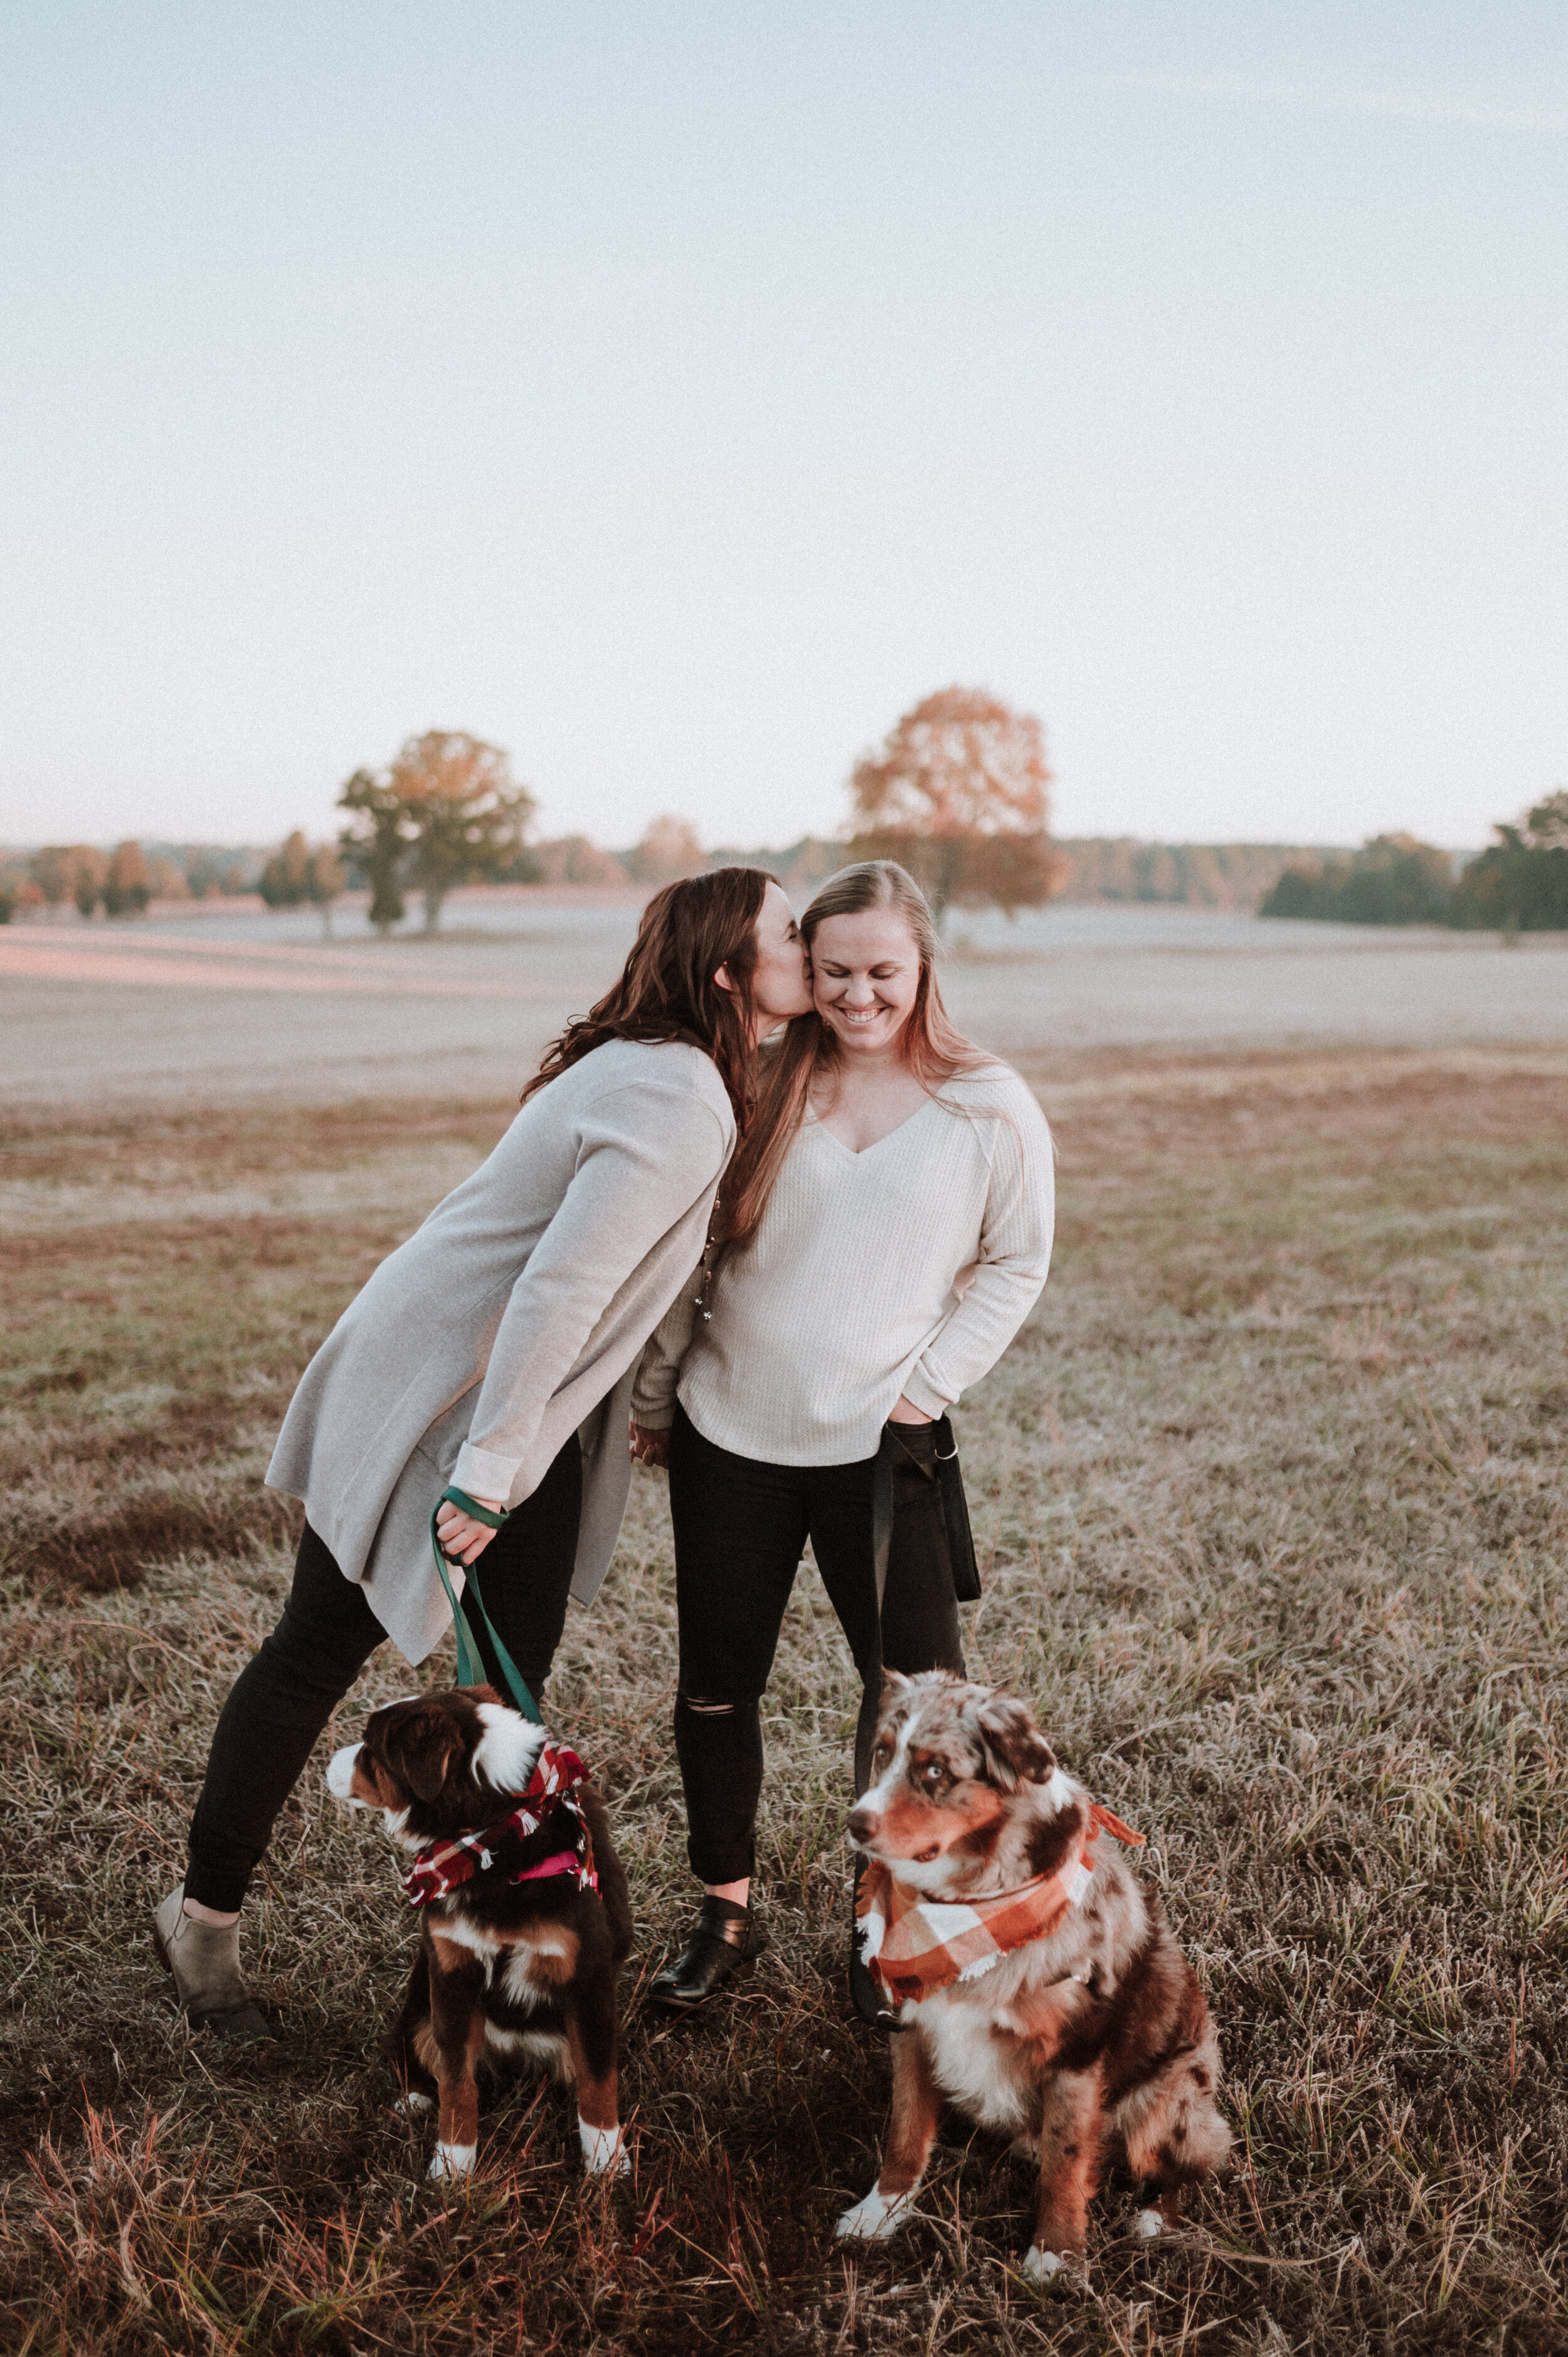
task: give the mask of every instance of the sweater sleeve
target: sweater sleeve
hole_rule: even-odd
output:
[[[646,1344],[636,1377],[631,1405],[631,1420],[649,1430],[663,1430],[671,1425],[682,1363],[693,1339],[696,1317],[696,1300],[703,1274],[700,1263]]]
[[[646,1082],[607,1092],[581,1115],[574,1173],[560,1205],[512,1288],[494,1339],[467,1441],[456,1462],[454,1482],[472,1494],[508,1501],[532,1448],[545,1407],[588,1350],[605,1314],[658,1243],[717,1184],[732,1142],[714,1111],[693,1092]]]
[[[1049,1129],[1035,1100],[1020,1084],[1001,1117],[994,1119],[990,1179],[982,1223],[979,1256],[964,1296],[922,1351],[904,1383],[904,1396],[932,1417],[940,1416],[997,1362],[1043,1289],[1048,1271],[1054,1228],[1054,1161]]]

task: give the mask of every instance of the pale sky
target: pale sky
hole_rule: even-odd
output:
[[[549,830],[627,842],[660,810],[690,815],[708,841],[777,842],[841,825],[851,762],[922,694],[954,681],[987,685],[1046,722],[1059,832],[1330,842],[1400,825],[1458,845],[1568,778],[1568,14],[1560,2],[1010,0],[664,1],[22,1],[0,26],[0,840],[326,834],[341,780],[426,726],[467,727],[509,747]]]

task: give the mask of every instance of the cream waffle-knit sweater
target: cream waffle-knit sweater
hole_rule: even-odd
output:
[[[700,1434],[717,1446],[758,1461],[792,1465],[845,1463],[875,1454],[886,1419],[901,1394],[929,1415],[940,1415],[995,1363],[1041,1292],[1048,1271],[1054,1217],[1053,1153],[1047,1125],[1030,1090],[1011,1068],[998,1064],[951,1082],[877,1144],[856,1155],[809,1113],[782,1168],[752,1247],[723,1265],[704,1318],[695,1308],[696,1281],[685,1286],[645,1350],[633,1394],[633,1419],[654,1429],[670,1424],[676,1396]]]

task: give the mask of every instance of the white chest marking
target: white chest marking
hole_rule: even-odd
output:
[[[535,1944],[513,1944],[500,1977],[501,1991],[509,2001],[523,2010],[532,2009],[548,2001],[553,1992],[532,1978],[532,1959],[536,1951]],[[559,1953],[559,1948],[545,1952]]]
[[[497,1957],[501,1953],[503,1943],[484,1930],[471,1923],[462,1916],[444,1914],[434,1919],[430,1926],[433,1935],[466,1949],[478,1957],[484,1966],[485,1986],[491,1986]]]
[[[1012,2068],[1008,2043],[993,2029],[991,2005],[953,1999],[944,1990],[926,1998],[918,2009],[919,2033],[924,2037],[932,2075],[946,2094],[979,2124],[1014,2134],[1029,2124],[1034,2106],[1034,2091],[1028,2078]]]

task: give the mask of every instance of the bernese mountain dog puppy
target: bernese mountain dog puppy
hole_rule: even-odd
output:
[[[478,2069],[501,2071],[529,2062],[575,2086],[582,2154],[589,2174],[620,2173],[630,2166],[617,2115],[618,1975],[633,1942],[628,1881],[613,1846],[605,1808],[575,1755],[483,1686],[435,1691],[376,1710],[359,1741],[338,1750],[326,1771],[329,1792],[347,1806],[381,1813],[392,1842],[412,1858],[403,1889],[420,1913],[420,1943],[403,2010],[388,2048],[412,2112],[438,2104],[438,2139],[430,2177],[464,2178],[473,2169],[478,2142]]]
[[[1141,1841],[1065,1773],[1026,1704],[1011,1695],[936,1671],[910,1678],[886,1672],[870,1785],[849,1817],[849,1836],[865,1859],[856,1907],[861,1954],[902,2035],[894,2038],[892,2115],[878,2182],[837,2224],[841,2238],[884,2239],[909,2221],[944,2101],[1039,2158],[1036,2223],[1025,2273],[1041,2282],[1085,2254],[1088,2209],[1107,2160],[1121,2160],[1145,2190],[1135,2230],[1150,2237],[1176,2222],[1184,2190],[1220,2167],[1232,2139],[1216,2104],[1221,2063],[1207,2001],[1153,1894],[1137,1881],[1103,1835]]]

